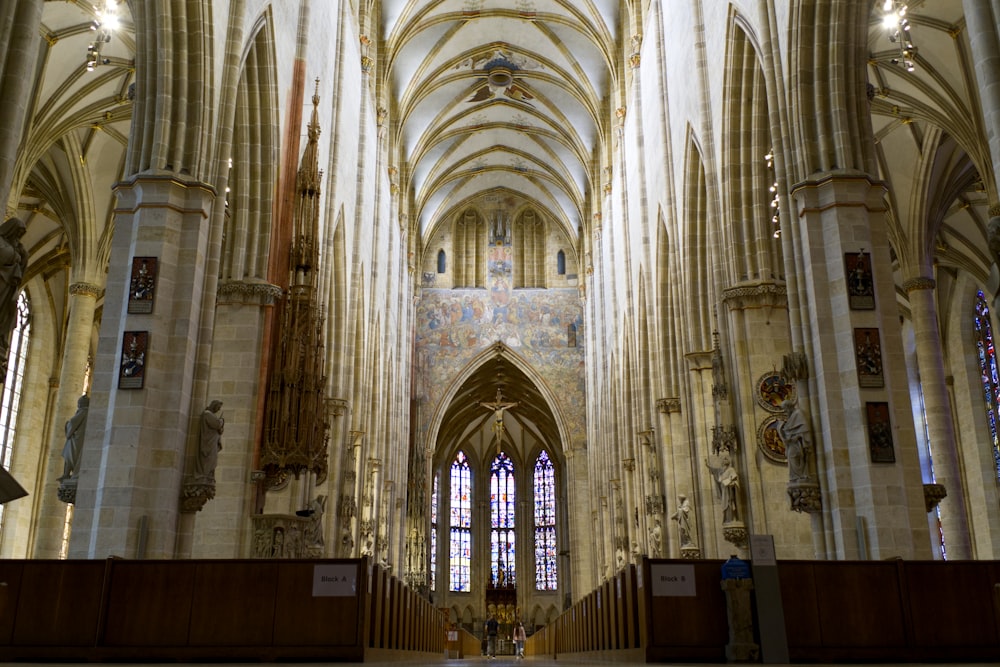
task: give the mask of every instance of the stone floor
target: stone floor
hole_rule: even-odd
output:
[[[646,663],[568,661],[533,657],[522,660],[517,660],[510,656],[500,656],[492,660],[478,656],[474,658],[442,660],[433,662],[419,661],[407,661],[371,663],[300,663],[312,667],[384,667],[400,665],[418,665],[432,664],[444,667],[482,667],[486,665],[512,667],[519,665],[526,667],[591,667],[600,664],[614,665],[618,667],[629,667]],[[854,663],[836,664],[824,663],[821,667],[887,667],[923,667],[923,663],[886,663],[870,664]],[[997,663],[939,663],[927,664],[927,667],[996,667]],[[4,667],[66,667],[67,663],[5,663]],[[663,663],[675,667],[727,667],[710,663]],[[225,663],[225,667],[264,667],[270,663]],[[173,667],[183,664],[193,667],[218,667],[219,663],[197,664],[193,663],[168,663]],[[131,664],[127,663],[115,663],[115,667],[156,667],[154,663]],[[774,667],[786,667],[773,663],[768,663]]]

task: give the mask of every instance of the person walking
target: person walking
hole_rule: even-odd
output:
[[[515,654],[517,659],[524,659],[524,643],[526,639],[526,633],[523,625],[519,620],[514,629],[512,638],[515,645]]]
[[[487,650],[488,659],[495,659],[496,655],[496,650],[497,638],[499,626],[498,622],[494,616],[490,614],[486,622]]]

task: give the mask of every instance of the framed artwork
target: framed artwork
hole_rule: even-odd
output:
[[[126,331],[123,337],[121,360],[119,370],[118,389],[142,389],[144,382],[145,357],[148,351],[148,331]]]
[[[875,308],[874,288],[870,254],[863,252],[856,253],[845,253],[844,257],[845,263],[845,273],[849,302],[849,307],[853,310],[871,310]]]
[[[884,379],[879,332],[878,328],[854,328],[854,341],[859,384],[860,388],[880,388],[884,386]]]
[[[758,446],[766,458],[777,463],[787,463],[787,458],[785,444],[779,434],[778,429],[780,422],[776,415],[770,415],[761,423],[757,430],[757,436]]]
[[[154,302],[158,262],[156,257],[133,257],[129,287],[129,294],[127,312],[131,314],[146,314],[152,312]]]
[[[894,449],[888,404],[887,402],[866,402],[866,414],[868,435],[871,463],[895,463]]]
[[[784,411],[781,406],[783,401],[795,398],[796,392],[794,383],[788,381],[780,371],[770,371],[759,378],[757,382],[754,396],[756,403],[769,412],[775,413]]]

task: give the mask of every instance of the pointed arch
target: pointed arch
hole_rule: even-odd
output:
[[[276,88],[277,73],[272,18],[269,11],[259,17],[251,32],[244,55],[237,88],[231,152],[228,157],[230,166],[226,207],[220,277],[222,281],[267,280],[274,185],[277,179],[278,138],[279,134]]]
[[[711,348],[711,308],[708,299],[713,282],[709,257],[709,236],[708,232],[709,200],[707,178],[700,148],[696,141],[693,131],[689,128],[687,151],[685,156],[684,201],[683,219],[686,232],[683,241],[686,260],[683,288],[687,296],[684,300],[687,308],[686,318],[689,340],[685,342],[692,349],[706,350]]]
[[[671,242],[671,235],[667,228],[661,208],[659,224],[657,228],[655,283],[656,345],[661,361],[662,371],[656,373],[660,378],[660,385],[661,396],[678,396],[679,374],[678,361],[680,354],[678,345],[680,334],[678,330],[681,319],[677,312],[677,291],[680,285],[674,248]]]
[[[341,206],[333,233],[333,250],[329,256],[330,260],[327,270],[331,275],[331,284],[329,289],[330,305],[330,316],[327,320],[327,325],[330,332],[329,337],[331,342],[329,359],[332,369],[330,376],[330,385],[339,392],[330,394],[337,397],[345,379],[347,355],[348,307],[349,287],[347,273],[348,259],[345,235],[344,212]]]
[[[469,206],[455,216],[452,226],[453,286],[479,288],[485,286],[486,268],[486,225],[482,215],[475,207]]]
[[[770,280],[783,274],[780,238],[780,227],[776,227],[778,185],[774,172],[774,144],[771,138],[768,102],[764,72],[758,51],[745,30],[743,23],[735,21],[730,24],[732,36],[728,43],[724,108],[723,161],[725,172],[723,197],[727,205],[728,223],[722,225],[720,233],[725,249],[722,256],[728,258],[726,269],[727,286],[744,281]]]
[[[512,231],[512,239],[514,263],[513,284],[514,288],[540,288],[545,286],[545,254],[547,225],[545,216],[532,205],[523,209],[515,218]]]
[[[458,372],[453,376],[449,385],[442,394],[434,410],[426,431],[426,443],[428,448],[437,449],[439,434],[450,406],[456,401],[466,381],[476,373],[484,364],[498,360],[508,363],[525,375],[538,392],[552,416],[555,435],[553,446],[571,442],[571,430],[568,419],[561,409],[556,392],[542,375],[521,356],[502,343],[497,344],[483,350],[472,359]]]

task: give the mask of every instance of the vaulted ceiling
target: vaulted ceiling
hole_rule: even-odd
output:
[[[532,200],[574,239],[601,186],[597,165],[606,154],[616,77],[621,76],[622,31],[618,0],[385,0],[381,2],[387,81],[394,101],[392,160],[399,169],[401,191],[412,197],[412,214],[424,235],[450,211],[489,192],[509,191]],[[121,175],[131,115],[130,85],[134,82],[135,36],[127,2],[115,2],[120,24],[111,29],[102,16],[103,0],[45,0],[42,23],[42,73],[32,93],[20,170],[19,213],[29,224],[25,242],[31,254],[30,275],[55,273],[68,264],[71,247],[89,245],[92,251],[75,255],[106,259],[114,207],[111,186]],[[991,262],[984,244],[985,210],[993,185],[970,164],[970,155],[980,164],[988,163],[971,57],[958,35],[965,29],[962,0],[910,0],[908,18],[916,50],[913,72],[895,62],[900,54],[881,22],[883,0],[870,0],[869,77],[873,87],[872,118],[879,147],[881,175],[890,183],[894,216],[893,245],[932,244],[943,264],[966,267],[981,277]],[[920,176],[935,179],[956,196],[945,202],[922,203]],[[944,209],[943,223],[930,230],[912,226],[922,220],[921,205]],[[62,303],[58,285],[53,285],[52,303]]]
[[[618,0],[441,0],[385,0],[382,4],[390,85],[397,108],[396,134],[403,192],[413,192],[414,214],[423,235],[452,210],[489,192],[510,191],[528,198],[564,228],[568,238],[574,239],[598,187],[596,171],[609,123],[608,100],[616,74],[614,54],[618,37]]]
[[[967,31],[962,0],[910,0],[905,17],[906,25],[884,24],[883,0],[876,0],[870,18],[868,76],[872,92],[871,110],[881,177],[889,187],[889,236],[895,250],[904,263],[912,256],[933,257],[940,267],[963,268],[985,284],[992,260],[986,247],[985,238],[989,201],[997,198],[991,175],[982,173],[990,166],[986,129],[979,110],[979,85],[975,78],[975,65],[966,40],[956,38]],[[901,280],[906,280],[917,267],[901,267]]]

